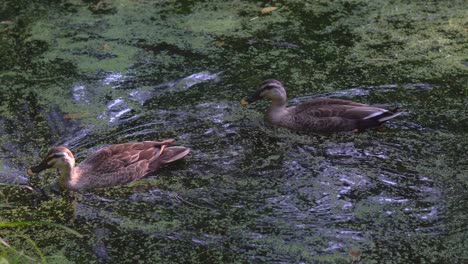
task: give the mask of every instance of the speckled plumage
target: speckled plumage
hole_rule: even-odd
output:
[[[248,98],[243,99],[241,103],[245,104],[254,102],[263,98],[271,99],[272,103],[267,109],[265,117],[267,121],[274,125],[288,128],[294,130],[308,132],[333,132],[362,131],[372,128],[378,127],[388,120],[401,114],[402,112],[392,111],[347,100],[327,98],[318,98],[312,99],[292,107],[287,108],[287,97],[285,89],[279,81],[275,80],[265,80],[255,94]]]
[[[27,174],[32,175],[46,169],[54,167],[61,169],[61,174],[58,183],[61,188],[73,190],[101,188],[125,184],[143,177],[155,171],[164,165],[171,162],[182,158],[190,152],[190,149],[182,146],[167,146],[175,142],[172,138],[161,142],[153,141],[149,141],[130,143],[111,145],[100,149],[96,152],[92,154],[75,167],[75,160],[73,154],[66,148],[61,146],[51,148],[45,159],[38,165],[30,168]]]

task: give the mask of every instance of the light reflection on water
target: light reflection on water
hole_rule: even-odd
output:
[[[207,71],[201,71],[175,81],[168,82],[154,86],[151,90],[145,89],[138,87],[130,91],[124,91],[125,95],[114,98],[108,101],[105,112],[99,115],[99,118],[104,119],[111,123],[123,120],[120,119],[132,110],[127,100],[136,101],[142,105],[152,98],[164,93],[175,92],[188,89],[193,86],[200,83],[210,81],[217,81],[220,73],[211,73]],[[85,85],[75,85],[73,88],[73,99],[79,103],[90,104],[90,100],[93,95],[90,93]],[[120,83],[126,79],[132,78],[119,73],[114,73],[112,72],[105,75],[102,84],[105,85],[112,85],[112,89],[117,89],[121,86]],[[98,85],[93,88],[94,89],[100,90],[102,88]],[[129,118],[132,119],[137,118],[134,116]]]
[[[385,93],[393,91],[402,87],[404,87],[406,93],[418,93],[425,92],[429,91],[433,89],[433,85],[426,83],[413,83],[415,84],[394,85],[396,84],[375,86],[357,87],[348,89],[344,89],[332,92],[313,95],[313,97],[357,97],[362,96],[369,95],[376,92],[381,93]],[[294,100],[295,101],[299,101],[306,100],[311,98],[311,96],[302,97]]]

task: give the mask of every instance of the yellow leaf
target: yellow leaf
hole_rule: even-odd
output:
[[[360,261],[362,253],[362,251],[358,249],[352,249],[349,251],[349,255],[350,255],[352,259],[352,263],[356,263],[356,262]]]
[[[219,47],[223,46],[225,43],[224,41],[216,41],[216,46]]]
[[[277,7],[271,6],[273,7],[266,7],[261,9],[260,12],[263,14],[265,14],[273,11],[279,8]]]
[[[63,115],[64,119],[76,119],[81,117],[82,115],[81,113],[77,112],[70,112],[72,113],[67,113]]]

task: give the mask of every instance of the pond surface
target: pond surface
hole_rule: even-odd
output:
[[[82,234],[82,239],[60,228],[46,225],[0,229],[0,238],[28,256],[0,254],[0,258],[34,263],[40,259],[33,245],[39,248],[47,262],[98,263],[358,263],[464,263],[468,261],[468,157],[468,93],[467,22],[465,1],[415,2],[411,4],[359,1],[275,1],[269,2],[247,1],[156,1],[134,0],[102,1],[8,1],[0,5],[0,112],[0,207],[1,222],[42,221],[64,225]],[[48,187],[58,173],[52,170],[30,179],[26,177],[26,169],[41,160],[51,145],[67,145],[80,161],[104,145],[146,140],[162,140],[175,137],[178,144],[192,148],[192,154],[148,177],[127,185],[72,194],[52,194]],[[263,80],[269,78],[280,79],[285,85],[292,105],[316,96],[340,98],[404,109],[404,115],[390,121],[383,132],[347,133],[326,135],[295,133],[263,122],[267,101],[243,108],[239,100],[252,93]],[[20,186],[25,184],[44,191],[47,195]]]

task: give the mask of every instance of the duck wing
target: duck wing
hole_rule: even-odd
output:
[[[121,175],[129,179],[129,181],[140,178],[157,169],[163,164],[165,163],[163,157],[167,156],[166,146],[176,141],[172,139],[161,142],[153,141],[149,141],[130,143],[112,145],[101,149],[89,156],[78,165],[79,169],[84,173],[99,175],[106,175],[113,174],[115,178]]]
[[[330,98],[314,98],[306,101],[299,105],[303,105],[305,107],[312,107],[326,105],[347,105],[362,106],[366,106],[366,104],[359,103],[349,100]]]
[[[355,129],[362,130],[369,128],[380,126],[384,122],[400,114],[392,111],[347,100],[324,98],[317,98],[305,102],[292,108],[289,113],[293,120],[301,130],[311,130],[321,132],[338,132],[351,131]]]
[[[293,113],[297,115],[303,114],[307,114],[318,118],[327,117],[339,117],[351,119],[365,119],[390,111],[379,107],[370,106],[366,104],[358,103],[353,101],[347,100],[327,98],[315,98],[298,105],[292,109]]]
[[[310,116],[316,118],[335,117],[339,117],[345,115],[345,113],[352,109],[356,108],[369,107],[369,106],[364,104],[358,103],[348,100],[337,99],[327,98],[314,98],[291,108],[291,115],[305,115]]]

